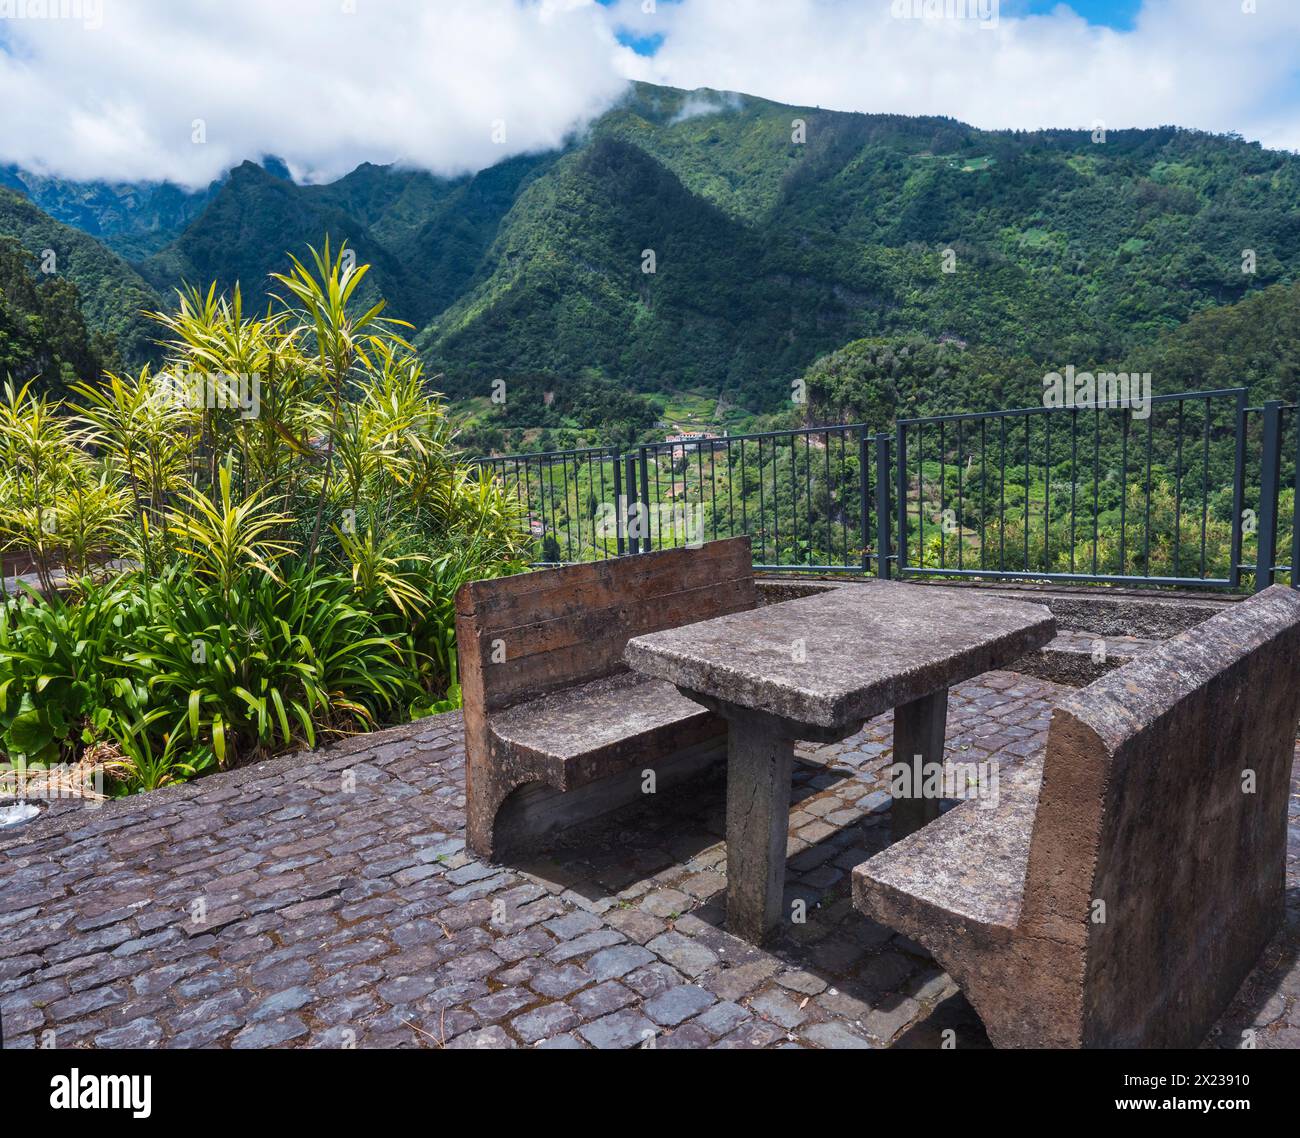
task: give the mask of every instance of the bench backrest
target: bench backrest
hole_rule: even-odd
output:
[[[464,584],[457,595],[457,639],[465,704],[491,712],[558,689],[625,670],[623,651],[629,637],[756,607],[757,600],[748,536],[706,543],[699,547],[666,550]]]
[[[1188,1045],[1201,1039],[1254,965],[1283,915],[1288,800],[1300,706],[1300,593],[1276,585],[1195,627],[1066,698],[1053,713],[1030,852],[1021,927],[1027,934],[1069,946],[1078,971],[1062,978],[1062,991],[1070,990],[1082,1045]]]

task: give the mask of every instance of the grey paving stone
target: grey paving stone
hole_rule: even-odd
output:
[[[682,975],[669,965],[657,960],[627,974],[622,981],[644,998],[651,998],[685,981]]]
[[[506,1018],[523,1008],[528,1006],[536,1001],[536,995],[524,989],[511,987],[499,990],[469,1003],[470,1008],[485,1024]]]
[[[750,998],[749,1007],[759,1015],[776,1023],[787,1030],[795,1027],[807,1018],[807,1012],[801,1009],[796,1001],[778,990],[770,990]]]
[[[645,947],[634,945],[620,945],[601,950],[589,958],[585,965],[585,970],[597,981],[620,977],[654,959],[653,953]]]
[[[654,1048],[659,1049],[700,1049],[707,1048],[713,1043],[713,1037],[695,1021],[691,1021],[669,1031],[654,1041]]]
[[[740,1005],[728,1000],[724,1000],[716,1003],[697,1018],[694,1022],[714,1036],[726,1035],[751,1017],[751,1013]]]
[[[827,986],[826,981],[820,977],[806,971],[798,970],[779,973],[776,977],[776,982],[783,988],[806,995],[815,995],[825,990]]]
[[[314,999],[314,993],[307,987],[301,985],[279,991],[269,996],[250,1011],[249,1019],[256,1022],[270,1018],[276,1018],[303,1007]]]
[[[883,1042],[890,1042],[895,1035],[911,1022],[920,1012],[920,1005],[910,997],[890,998],[886,1005],[873,1009],[863,1021],[864,1028],[873,1037]]]
[[[593,932],[601,927],[601,919],[592,914],[576,910],[546,921],[543,926],[557,938],[562,941],[569,941],[581,935]]]
[[[608,980],[582,991],[568,1001],[584,1020],[592,1020],[623,1008],[637,1000],[637,994],[615,980]]]
[[[595,978],[592,973],[583,968],[571,964],[556,968],[547,968],[536,973],[528,981],[529,985],[541,995],[555,999],[561,999],[592,983]]]
[[[863,1035],[858,1034],[839,1022],[828,1022],[807,1026],[802,1032],[803,1038],[819,1047],[827,1049],[871,1049],[872,1045]]]
[[[233,1049],[259,1049],[278,1046],[307,1035],[308,1029],[301,1019],[295,1016],[289,1016],[278,1019],[252,1024],[241,1030],[231,1043]]]
[[[571,1033],[566,1033],[540,1041],[536,1046],[538,1050],[551,1049],[572,1049],[583,1050],[588,1049],[586,1044],[578,1037]]]
[[[477,1031],[466,1032],[452,1039],[447,1045],[450,1049],[515,1049],[517,1045],[500,1026],[493,1025]]]
[[[643,1011],[646,1015],[661,1025],[674,1026],[705,1010],[717,1001],[717,997],[702,988],[689,984],[683,984],[671,988],[645,1003]]]
[[[663,934],[648,943],[646,948],[691,977],[695,977],[717,964],[719,960],[718,954],[696,940],[674,931]]]
[[[549,1003],[541,1006],[514,1018],[511,1022],[511,1026],[515,1033],[527,1043],[533,1043],[546,1037],[567,1031],[579,1024],[579,1017],[572,1008],[562,1003]]]
[[[657,1036],[659,1030],[654,1023],[642,1015],[631,1011],[624,1011],[609,1015],[581,1027],[578,1033],[593,1046],[599,1049],[625,1049],[642,1046]]]
[[[95,1047],[107,1049],[142,1049],[156,1047],[164,1039],[164,1032],[160,1024],[153,1018],[141,1017],[121,1026],[104,1032],[94,1037]]]

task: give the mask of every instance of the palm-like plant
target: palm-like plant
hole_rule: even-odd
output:
[[[324,469],[309,544],[309,561],[315,562],[326,502],[331,487],[344,393],[357,360],[366,368],[373,367],[369,352],[390,338],[409,348],[394,329],[411,325],[379,316],[387,304],[382,299],[357,316],[349,311],[349,301],[369,270],[369,265],[358,266],[344,244],[333,258],[328,235],[322,253],[309,246],[315,273],[291,254],[292,269],[289,274],[272,274],[272,278],[284,286],[298,306],[297,311],[304,326],[314,334],[320,371],[325,377],[329,415]]]
[[[0,551],[20,550],[32,556],[41,586],[46,592],[54,588],[53,569],[60,564],[72,573],[83,572],[105,550],[124,506],[111,475],[97,469],[87,447],[91,438],[77,420],[62,413],[60,404],[33,392],[30,384],[17,389],[7,382],[0,404]]]
[[[83,400],[79,418],[87,426],[87,440],[97,449],[106,464],[121,473],[129,485],[134,502],[134,515],[147,511],[157,525],[169,499],[183,485],[200,415],[183,401],[174,397],[147,365],[135,376],[106,375],[100,384],[76,383],[69,386]]]
[[[170,529],[179,541],[178,552],[188,559],[198,574],[211,580],[225,597],[229,596],[237,580],[250,568],[276,579],[275,563],[295,551],[294,545],[276,537],[293,518],[277,509],[279,499],[256,491],[240,502],[234,501],[232,493],[233,458],[228,458],[218,469],[216,500],[199,490],[184,491],[181,498],[190,511],[173,510],[170,515]]]

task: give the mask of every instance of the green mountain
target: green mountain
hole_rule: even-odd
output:
[[[96,237],[121,257],[134,261],[154,253],[175,239],[199,214],[218,187],[216,183],[204,190],[190,191],[170,183],[112,183],[101,181],[86,183],[31,173],[13,165],[0,168],[0,183],[26,197],[54,219]]]
[[[371,300],[382,294],[400,312],[419,315],[421,298],[401,264],[370,234],[367,225],[327,200],[248,161],[235,169],[198,218],[177,240],[139,265],[141,272],[160,293],[169,293],[183,281],[204,287],[215,281],[221,291],[240,283],[249,301],[258,301],[263,291],[274,292],[268,273],[287,269],[286,249],[305,258],[308,244],[319,248],[327,233],[335,246],[345,241],[371,269],[359,300]]]
[[[0,382],[13,381],[17,386],[34,379],[43,387],[57,389],[61,383],[119,368],[121,363],[109,338],[88,330],[81,309],[81,295],[76,285],[68,278],[54,274],[39,274],[37,261],[12,238],[0,237]]]
[[[725,393],[729,404],[767,412],[789,407],[790,386],[819,358],[861,338],[887,345],[917,341],[980,362],[975,377],[945,393],[942,375],[933,397],[963,402],[1002,398],[999,377],[1074,364],[1122,366],[1200,313],[1300,279],[1300,158],[1227,137],[1173,128],[1110,132],[1102,142],[1081,131],[997,132],[976,130],[952,119],[859,114],[790,106],[744,95],[632,85],[625,99],[557,152],[513,157],[472,176],[453,178],[366,164],[331,185],[297,186],[271,163],[234,169],[167,244],[135,254],[135,269],[162,296],[182,280],[241,284],[255,300],[288,251],[345,238],[372,266],[369,295],[384,294],[448,390],[464,396],[485,395],[493,378],[526,375],[559,392],[582,379],[583,402],[600,391]],[[117,233],[165,232],[163,197],[116,195],[126,206]],[[91,327],[113,331],[95,290],[80,280]],[[0,230],[32,248],[0,208]]]
[[[133,267],[86,233],[59,223],[14,191],[0,187],[0,237],[11,238],[36,260],[38,269],[47,265],[53,271],[44,274],[65,278],[78,288],[80,313],[91,330],[113,338],[122,357],[135,362],[150,357],[154,350],[155,328],[143,312],[161,308],[160,296]]]
[[[524,193],[504,221],[471,288],[428,326],[419,342],[437,365],[473,392],[483,376],[517,367],[541,367],[564,376],[585,367],[647,391],[703,387],[756,407],[778,407],[807,363],[857,336],[902,336],[955,340],[1044,364],[1116,362],[1202,309],[1235,301],[1272,283],[1296,280],[1300,260],[1300,159],[1226,137],[1175,129],[1112,132],[1099,144],[1084,132],[983,132],[948,119],[844,114],[707,91],[690,93],[640,86]],[[655,249],[656,273],[641,273],[641,250]],[[1245,250],[1254,250],[1253,272],[1243,272]]]

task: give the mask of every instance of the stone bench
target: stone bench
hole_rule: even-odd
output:
[[[706,543],[698,548],[668,550],[466,584],[457,595],[457,637],[465,720],[468,845],[480,857],[497,857],[535,846],[559,829],[634,801],[642,792],[643,771],[653,769],[658,790],[726,757],[726,722],[680,694],[672,684],[631,673],[622,660],[628,638],[757,606],[748,537]]]
[[[970,800],[854,869],[854,903],[862,912],[924,944],[965,993],[997,1046],[1195,1047],[1222,1013],[1283,920],[1289,786],[1300,700],[1300,593],[1277,585],[1140,654],[1128,664],[1064,698],[1053,713],[1045,754],[1017,769],[1005,767],[996,804]]]

